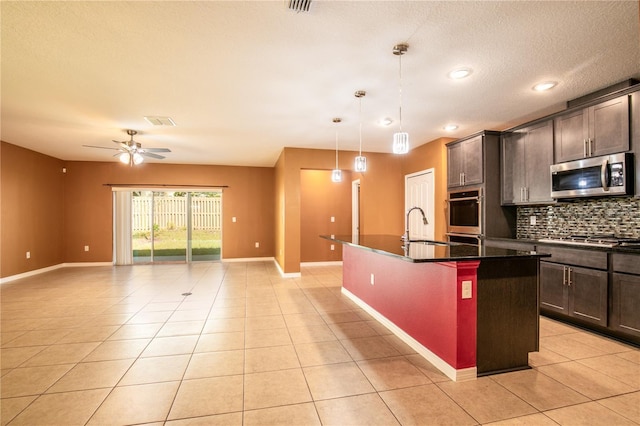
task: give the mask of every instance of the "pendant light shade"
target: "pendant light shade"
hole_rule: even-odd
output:
[[[402,131],[402,59],[401,61],[402,56],[408,49],[408,44],[399,44],[393,47],[393,54],[399,56],[399,128],[400,126],[399,132],[395,133],[393,139],[393,153],[398,154],[406,154],[409,150],[409,134]]]
[[[355,171],[358,172],[365,172],[367,168],[367,166],[366,157],[360,155],[355,158]]]
[[[362,156],[362,97],[366,96],[366,91],[356,91],[355,95],[359,100],[359,155],[355,159],[354,168],[356,172],[365,172],[367,168],[366,157]]]
[[[342,180],[342,175],[341,171],[338,167],[338,129],[337,125],[341,122],[341,118],[334,118],[332,122],[336,124],[336,132],[335,155],[335,167],[333,171],[332,170],[332,174],[331,178],[333,182],[341,182]]]

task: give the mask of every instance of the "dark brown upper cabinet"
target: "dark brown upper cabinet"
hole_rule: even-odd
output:
[[[502,205],[525,204],[539,204],[555,202],[551,197],[550,167],[553,162],[553,120],[547,120],[525,128],[503,133],[501,137],[501,161],[502,171],[501,176],[502,198]]]
[[[448,188],[460,187],[471,185],[478,185],[483,183],[483,135],[479,135],[469,139],[458,141],[447,145],[447,164]]]
[[[629,150],[629,96],[625,95],[585,108],[563,114],[555,118],[555,159],[556,163],[581,159],[589,157],[605,155]]]

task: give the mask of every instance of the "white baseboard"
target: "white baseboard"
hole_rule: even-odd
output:
[[[102,266],[113,266],[113,262],[78,262],[76,263],[63,263],[22,273],[2,278],[0,278],[0,284],[4,284],[10,282],[20,279],[29,277],[37,275],[54,270],[65,267],[79,267]]]
[[[325,266],[340,266],[344,265],[342,261],[324,261],[320,262],[301,262],[300,266],[303,267]]]
[[[301,273],[299,272],[289,273],[285,273],[280,266],[278,262],[274,259],[274,263],[280,274],[282,278],[296,278],[301,277]]]
[[[477,378],[477,367],[461,369],[456,369],[428,349],[397,326],[392,322],[342,286],[342,293],[364,310],[389,329],[394,334],[442,372],[453,381],[462,381],[473,380]]]
[[[248,262],[269,261],[275,261],[275,257],[255,257],[251,258],[239,258],[221,259],[221,261],[227,263],[244,262]]]

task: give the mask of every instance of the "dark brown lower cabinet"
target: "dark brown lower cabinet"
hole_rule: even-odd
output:
[[[620,273],[612,273],[612,295],[611,318],[610,327],[615,330],[640,338],[640,275],[632,275]]]
[[[540,292],[541,308],[573,317],[582,321],[606,327],[608,319],[608,272],[589,268],[579,267],[542,261],[540,265]]]

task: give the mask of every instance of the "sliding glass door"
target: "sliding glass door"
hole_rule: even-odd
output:
[[[221,192],[148,191],[133,191],[132,196],[132,246],[134,263],[167,262],[182,262],[219,260],[221,248]]]

